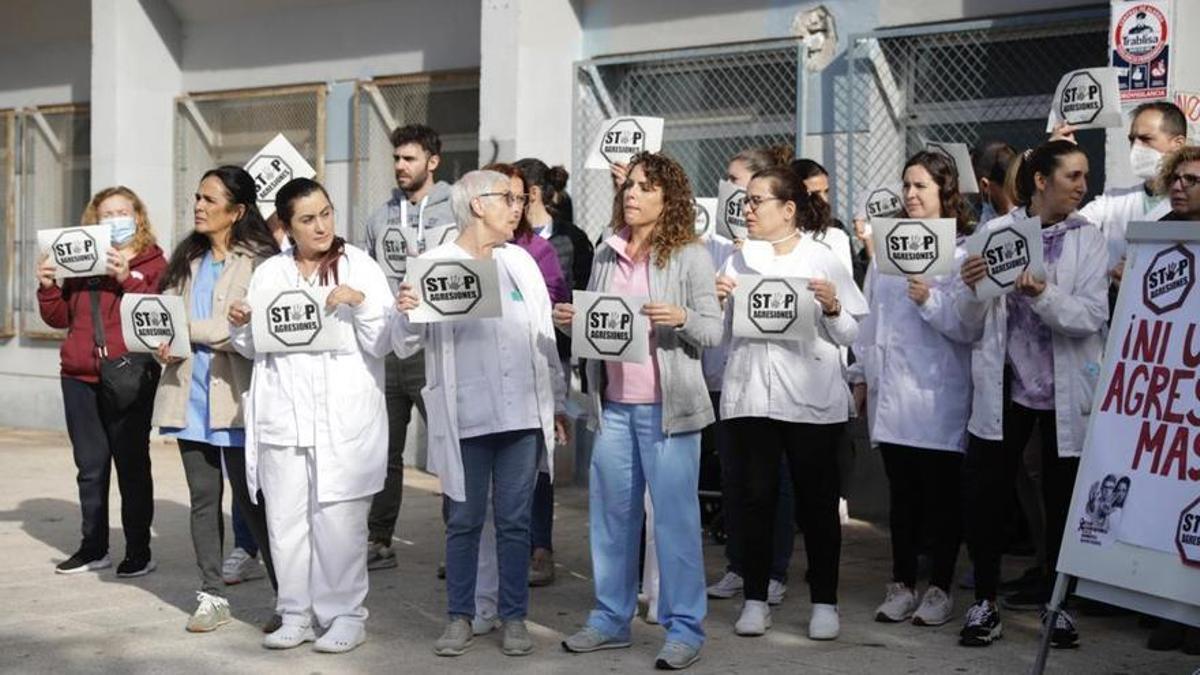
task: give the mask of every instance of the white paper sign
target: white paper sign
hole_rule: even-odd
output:
[[[631,297],[583,291],[573,291],[573,303],[576,311],[572,323],[572,355],[580,358],[639,363],[644,363],[649,357],[649,319],[641,313],[642,306],[650,300],[646,297]]]
[[[956,238],[956,220],[947,218],[937,219],[909,219],[876,218],[872,222],[872,231],[877,265],[880,273],[899,276],[914,275],[936,276],[951,273],[954,269],[954,258]]]
[[[120,314],[123,339],[130,352],[155,353],[161,344],[169,344],[169,355],[186,358],[191,356],[189,325],[183,297],[176,295],[124,294],[121,299]]]
[[[978,185],[970,155],[970,149],[965,143],[958,143],[927,142],[926,150],[939,153],[951,159],[957,169],[958,175],[959,191],[964,194],[978,193]]]
[[[897,218],[903,211],[903,196],[902,185],[898,182],[892,182],[875,188],[866,192],[856,214],[864,216],[868,219],[883,218]]]
[[[1017,218],[1007,216],[995,219],[968,238],[966,244],[968,255],[982,255],[987,266],[987,275],[975,285],[976,298],[984,300],[1004,295],[1014,290],[1017,277],[1027,269],[1040,278],[1045,274],[1041,233],[1041,223],[1039,218]]]
[[[455,259],[434,260],[419,258],[413,258],[408,261],[408,271],[406,278],[413,286],[421,300],[420,305],[408,313],[409,321],[416,323],[426,323],[498,317],[502,315],[498,266],[495,260]]]
[[[717,198],[694,198],[693,203],[695,214],[695,231],[697,236],[703,239],[713,234],[716,230],[716,215],[718,202]]]
[[[251,309],[251,327],[256,351],[265,353],[288,352],[319,352],[332,351],[341,347],[343,326],[337,321],[333,311],[325,311],[326,300],[334,286],[300,288],[294,287],[259,288],[248,299]]]
[[[56,265],[56,279],[105,275],[108,252],[111,247],[111,226],[107,224],[38,230],[37,234],[39,247],[42,252],[47,254]]]
[[[245,169],[255,181],[257,195],[258,207],[265,220],[275,213],[275,196],[279,189],[289,181],[296,178],[313,178],[317,173],[312,167],[286,138],[280,132],[245,165]]]
[[[376,235],[375,248],[377,261],[387,277],[402,279],[406,273],[408,257],[414,258],[455,238],[458,232],[456,225],[452,224],[425,229],[423,241],[417,229],[401,225],[398,221],[387,223]]]
[[[611,164],[625,164],[635,155],[642,152],[658,152],[661,148],[663,137],[664,119],[657,117],[625,116],[605,120],[595,141],[585,165],[588,169],[608,169]]]
[[[737,337],[782,340],[810,341],[816,338],[815,314],[817,306],[812,292],[807,289],[808,279],[791,277],[774,277],[755,275],[739,275],[733,298],[733,335]]]
[[[744,200],[746,196],[746,190],[727,180],[721,180],[718,185],[718,192],[717,233],[732,240],[743,240],[748,238],[748,229],[745,223],[744,210]]]
[[[1116,69],[1106,67],[1075,70],[1063,76],[1056,89],[1045,131],[1050,132],[1060,123],[1065,122],[1077,129],[1107,128],[1123,126]]]

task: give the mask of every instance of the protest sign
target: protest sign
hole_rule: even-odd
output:
[[[315,178],[316,172],[290,142],[280,132],[268,143],[245,165],[245,169],[254,180],[257,193],[258,208],[264,219],[268,219],[275,213],[275,197],[280,188],[292,179],[299,178]]]
[[[1088,68],[1070,72],[1063,76],[1056,90],[1048,119],[1046,131],[1051,132],[1060,123],[1069,124],[1077,130],[1098,128],[1121,127],[1123,123],[1117,79],[1117,68]]]
[[[721,180],[718,186],[718,192],[717,233],[732,240],[743,240],[748,238],[748,230],[745,223],[744,210],[744,201],[746,197],[746,190],[727,180]]]
[[[1110,48],[1110,65],[1118,70],[1118,84],[1121,102],[1132,104],[1147,100],[1168,98],[1170,70],[1171,9],[1169,0],[1142,0],[1135,2],[1115,0],[1111,3]]]
[[[56,279],[104,275],[106,271],[108,253],[111,248],[111,226],[107,224],[38,230],[37,235],[39,249],[48,255],[56,266]]]
[[[412,257],[408,262],[407,282],[412,284],[420,299],[420,305],[407,313],[409,321],[416,323],[428,323],[497,317],[502,314],[498,266],[495,260],[457,259],[446,259],[436,260]]]
[[[1040,218],[1016,218],[1010,215],[992,220],[966,240],[966,249],[969,255],[981,255],[987,266],[987,275],[975,285],[975,294],[978,299],[985,300],[1004,295],[1014,290],[1016,280],[1022,272],[1029,270],[1039,278],[1044,276],[1043,251]]]
[[[575,291],[573,295],[575,313],[572,323],[572,355],[579,358],[640,363],[645,363],[649,356],[649,319],[641,313],[642,306],[649,301],[646,297],[632,297],[583,291]]]
[[[335,288],[330,286],[300,288],[292,287],[258,288],[248,299],[251,309],[251,328],[256,351],[266,353],[289,352],[320,352],[337,350],[341,346],[343,326],[325,306],[327,297]]]
[[[132,352],[155,353],[161,344],[168,344],[170,355],[183,358],[191,356],[189,325],[183,297],[175,295],[125,294],[121,297],[120,310],[122,333],[127,349]]]
[[[807,289],[808,280],[803,278],[750,275],[739,275],[733,298],[733,333],[734,337],[804,341],[814,340],[816,336],[815,312],[817,307],[812,292]]]
[[[877,264],[880,273],[891,275],[921,275],[936,276],[953,272],[956,236],[956,221],[950,218],[934,219],[904,219],[878,218],[872,220],[872,233]]]
[[[717,198],[694,198],[693,205],[695,213],[695,231],[698,237],[703,239],[714,233],[716,229],[716,214],[718,202]]]
[[[866,192],[856,214],[864,216],[868,219],[883,218],[897,218],[903,211],[902,186],[898,181],[879,186]]]
[[[661,148],[663,137],[664,119],[656,117],[626,116],[604,120],[584,167],[590,169],[607,169],[613,164],[626,164],[635,155],[642,152],[658,152]]]
[[[965,143],[935,142],[927,142],[926,147],[927,151],[939,153],[951,160],[956,168],[958,176],[959,191],[964,194],[971,194],[978,193],[978,183],[975,175],[969,147]]]

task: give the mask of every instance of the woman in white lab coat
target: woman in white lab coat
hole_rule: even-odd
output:
[[[850,410],[850,392],[843,375],[841,349],[852,344],[867,306],[843,260],[816,237],[802,235],[803,231],[830,227],[832,220],[828,205],[807,193],[799,177],[787,167],[757,172],[749,184],[744,207],[750,238],[724,265],[717,279],[718,296],[726,304],[726,312],[745,311],[730,300],[742,275],[804,278],[816,304],[809,316],[815,336],[812,340],[733,337],[722,389],[721,416],[729,427],[743,479],[743,555],[746,600],[735,629],[739,635],[762,635],[771,624],[767,598],[781,457],[788,459],[799,519],[804,529],[812,606],[809,634],[811,639],[834,640],[840,632],[837,592],[841,536],[838,509],[840,490],[837,452]]]
[[[1005,606],[1014,609],[1038,609],[1048,600],[1100,364],[1104,329],[1108,319],[1107,286],[1105,237],[1099,229],[1075,211],[1087,190],[1088,158],[1074,143],[1053,140],[1021,155],[1015,173],[1016,210],[985,225],[989,232],[1030,216],[1040,218],[1045,275],[1023,272],[1008,295],[980,301],[972,291],[959,294],[955,300],[960,317],[979,338],[972,351],[973,392],[968,444],[963,465],[965,532],[975,571],[975,604],[968,610],[960,642],[967,646],[985,646],[1001,635],[1002,626],[995,602],[1003,542],[996,534],[1003,529],[1004,510],[1023,451],[1037,427],[1042,447],[1042,483],[1046,517],[1046,583],[1040,587],[1005,598]],[[1055,647],[1072,647],[1079,639],[1072,618],[1060,612],[1051,638]],[[962,281],[972,289],[987,275],[983,257],[971,254],[961,266]]]
[[[337,349],[324,352],[265,353],[257,351],[250,325],[251,307],[243,301],[231,306],[229,316],[236,350],[255,362],[246,404],[246,475],[251,496],[261,487],[265,498],[270,544],[278,581],[277,610],[284,625],[264,638],[263,646],[284,650],[315,639],[318,652],[346,652],[364,642],[367,611],[363,604],[368,590],[366,560],[367,516],[372,496],[382,488],[387,460],[387,417],[385,412],[383,358],[390,349],[391,292],[382,271],[367,254],[335,235],[333,209],[324,187],[310,179],[295,179],[279,189],[275,207],[294,247],[260,264],[251,279],[247,296],[254,299],[259,289],[283,289],[333,286],[325,305],[327,327],[341,332]]]
[[[970,358],[974,335],[956,316],[954,294],[966,289],[955,273],[936,277],[883,275],[874,261],[868,271],[869,315],[862,324],[853,348],[857,361],[850,371],[859,412],[866,405],[871,442],[880,449],[888,479],[893,567],[884,602],[875,610],[877,622],[908,621],[920,626],[941,626],[953,617],[952,579],[961,539],[960,491],[962,456],[966,445],[971,389]],[[943,154],[921,151],[908,160],[902,174],[903,217],[924,219],[955,218],[959,237],[955,253],[956,266],[965,256],[964,239],[969,227],[969,212],[960,194],[956,166]],[[916,586],[919,551],[927,540],[933,541],[930,585],[919,601]]]
[[[523,195],[514,193],[508,176],[495,171],[471,171],[451,188],[451,205],[461,232],[456,240],[424,253],[423,259],[495,260],[500,275],[501,317],[414,324],[408,314],[421,303],[409,280],[399,286],[392,338],[397,355],[403,360],[423,347],[426,351],[426,386],[422,392],[429,420],[429,469],[441,479],[446,527],[446,573],[449,623],[433,649],[440,656],[460,656],[471,647],[480,538],[490,492],[494,511],[499,579],[499,617],[503,623],[502,653],[513,657],[531,653],[534,647],[525,625],[528,596],[531,507],[539,465],[544,465],[553,476],[551,447],[566,440],[565,388],[551,320],[551,304],[545,281],[534,259],[523,249],[509,243],[524,207]]]

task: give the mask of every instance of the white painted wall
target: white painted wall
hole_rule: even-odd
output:
[[[889,27],[916,24],[986,18],[1004,15],[1021,15],[1038,12],[1066,9],[1106,3],[1090,3],[1083,0],[1006,0],[1000,3],[993,0],[926,0],[914,1],[910,0],[905,2],[885,1],[879,3],[879,25]]]

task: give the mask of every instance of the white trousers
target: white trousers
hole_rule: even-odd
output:
[[[259,479],[265,502],[270,543],[278,584],[276,610],[288,625],[310,625],[313,619],[322,627],[329,627],[334,620],[364,622],[369,614],[363,604],[368,591],[366,560],[367,518],[372,498],[323,503],[318,501],[313,448],[261,445],[259,455]]]

